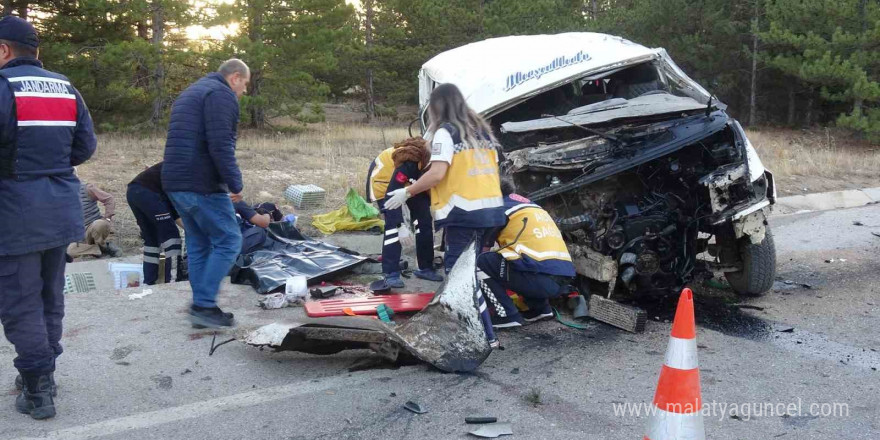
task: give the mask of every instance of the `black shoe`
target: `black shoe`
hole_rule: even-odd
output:
[[[208,328],[231,327],[235,325],[233,313],[224,313],[219,307],[205,308],[193,305],[190,310],[190,320],[194,328]]]
[[[118,257],[122,255],[122,251],[115,243],[107,241],[104,246],[99,246],[99,247],[103,254],[109,255],[111,257]]]
[[[505,317],[501,317],[496,315],[491,316],[492,326],[494,328],[504,328],[521,327],[523,324],[523,320],[521,315],[518,313],[515,315]]]
[[[524,320],[528,322],[533,322],[538,321],[543,319],[552,318],[554,315],[552,308],[548,305],[545,305],[542,309],[530,309],[522,313]]]
[[[56,383],[54,379],[54,373],[49,373],[49,378],[51,389],[51,393],[52,397],[57,397],[57,387]],[[15,389],[21,391],[23,388],[23,380],[20,374],[15,378]]]
[[[18,412],[29,415],[35,419],[40,420],[54,417],[56,412],[52,395],[52,387],[49,374],[23,374],[23,387],[19,395],[16,400],[16,408]]]

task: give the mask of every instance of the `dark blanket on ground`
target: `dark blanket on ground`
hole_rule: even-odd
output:
[[[325,279],[336,273],[353,267],[368,260],[352,251],[305,237],[289,223],[282,222],[270,224],[267,238],[261,249],[238,257],[231,274],[232,283],[251,285],[260,295],[283,289],[289,277],[300,275],[307,277],[309,283]]]

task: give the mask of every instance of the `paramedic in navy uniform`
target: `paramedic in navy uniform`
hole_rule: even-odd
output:
[[[96,141],[91,118],[82,97],[64,76],[43,69],[38,57],[38,37],[33,25],[17,17],[8,16],[0,20],[0,230],[0,317],[6,337],[15,347],[17,354],[13,364],[20,374],[15,383],[22,389],[16,400],[16,409],[38,420],[55,416],[54,397],[56,390],[54,379],[55,361],[62,351],[60,343],[64,310],[63,292],[66,248],[70,243],[84,240],[84,222],[80,199],[80,184],[72,168],[89,159],[95,151]]]

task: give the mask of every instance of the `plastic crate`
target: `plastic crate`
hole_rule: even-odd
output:
[[[284,197],[292,203],[297,209],[309,209],[322,205],[325,199],[326,194],[325,190],[313,184],[307,185],[290,185],[284,192]]]

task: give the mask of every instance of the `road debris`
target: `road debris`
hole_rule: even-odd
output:
[[[484,425],[473,431],[470,431],[469,434],[483,438],[496,438],[505,435],[513,435],[512,427],[510,423],[493,423]]]
[[[412,401],[407,401],[403,406],[405,409],[416,414],[423,414],[428,412],[427,410],[417,403]]]
[[[344,350],[357,349],[370,349],[393,362],[417,358],[445,372],[468,372],[477,369],[492,351],[480,314],[478,303],[478,287],[476,279],[476,247],[472,244],[461,256],[444,283],[426,306],[411,318],[392,327],[378,320],[359,316],[306,319],[284,324],[277,323],[262,327],[249,334],[245,340],[249,345],[273,348],[277,351],[290,350],[314,354],[334,354]],[[398,313],[398,307],[391,306]]]
[[[497,418],[489,416],[472,416],[470,417],[466,417],[465,420],[466,424],[484,424],[493,423],[497,422]]]
[[[825,263],[846,262],[848,260],[846,259],[841,258],[839,259],[832,258],[831,259],[827,259],[826,258]]]
[[[149,295],[153,294],[153,290],[151,289],[143,289],[142,292],[138,293],[129,294],[127,299],[132,300],[141,299]]]

